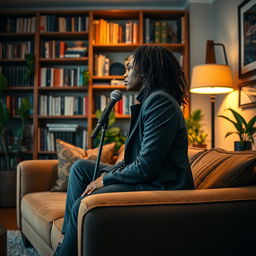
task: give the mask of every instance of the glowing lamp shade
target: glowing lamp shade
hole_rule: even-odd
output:
[[[192,74],[191,87],[190,91],[193,93],[204,94],[219,94],[228,93],[234,90],[233,88],[232,75],[230,67],[226,65],[212,64],[206,64],[202,65],[198,65],[193,68]]]

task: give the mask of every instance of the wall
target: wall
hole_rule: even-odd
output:
[[[193,65],[205,63],[205,52],[201,52],[202,47],[205,51],[207,39],[213,39],[216,42],[222,43],[225,45],[230,66],[232,70],[235,89],[235,91],[229,94],[221,95],[216,96],[215,113],[215,146],[229,150],[234,150],[234,141],[239,139],[237,135],[232,135],[224,139],[226,132],[234,130],[233,126],[228,122],[216,116],[224,114],[232,118],[232,114],[224,110],[230,107],[241,113],[246,120],[251,119],[256,113],[256,108],[246,109],[238,108],[238,86],[242,81],[238,79],[238,28],[237,7],[243,0],[216,0],[211,4],[190,4],[189,8],[190,12],[190,18],[191,60],[191,72]],[[191,99],[191,106],[192,110],[200,107],[205,115],[205,129],[208,134],[208,146],[210,141],[210,105],[209,96],[205,95],[193,95]],[[222,52],[216,50],[216,56],[218,63],[223,63],[223,57]],[[200,37],[198,34],[200,30],[205,34]],[[203,9],[209,16],[202,12]],[[201,41],[205,42],[203,47]],[[208,29],[208,33],[204,32]],[[210,36],[208,38],[204,35]],[[198,45],[196,50],[196,44]]]

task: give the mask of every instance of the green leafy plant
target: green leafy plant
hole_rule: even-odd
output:
[[[225,138],[229,136],[234,133],[238,135],[241,143],[242,144],[247,141],[254,143],[253,137],[256,133],[256,129],[255,125],[256,121],[256,115],[247,122],[246,121],[240,114],[233,109],[231,108],[229,108],[224,111],[231,111],[235,120],[231,120],[229,117],[222,115],[217,116],[223,118],[224,118],[233,124],[236,130],[237,131],[230,131],[226,133]]]
[[[190,118],[185,118],[188,135],[189,144],[191,144],[195,146],[204,144],[208,134],[204,132],[201,128],[202,127],[201,122],[202,121],[204,116],[203,115],[201,110],[199,109],[194,110],[189,117]]]
[[[34,70],[34,56],[31,52],[30,54],[25,54],[25,60],[27,67],[26,73],[24,75],[25,79],[28,79],[32,74],[33,76]]]
[[[113,126],[116,121],[115,115],[113,111],[112,111],[109,116],[109,119],[108,128],[105,134],[104,143],[102,144],[109,144],[107,143],[115,142],[115,152],[117,152],[121,146],[121,145],[125,143],[126,137],[121,135],[121,129],[118,127],[113,127]],[[98,136],[95,138],[94,142],[94,146],[97,147],[98,147],[100,143],[101,133],[101,131]],[[101,110],[96,110],[96,112],[95,113],[97,118],[100,119],[102,112]]]
[[[4,75],[1,72],[0,74],[0,126],[0,131],[1,145],[4,152],[6,165],[7,169],[10,169],[10,153],[11,153],[17,156],[17,154],[21,151],[23,142],[24,134],[26,130],[27,126],[26,122],[29,117],[29,112],[31,108],[31,106],[28,99],[24,97],[20,106],[17,110],[17,113],[18,117],[21,121],[21,125],[16,127],[12,130],[8,129],[8,124],[10,120],[10,113],[3,99],[2,94],[3,90],[7,87],[8,82]],[[14,140],[13,144],[12,144],[8,146],[6,145],[6,141],[5,139],[7,135],[7,133],[12,133]]]

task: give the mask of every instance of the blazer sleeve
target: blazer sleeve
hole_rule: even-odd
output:
[[[104,184],[107,185],[118,183],[126,183],[135,184],[148,182],[158,175],[159,162],[163,160],[171,146],[171,145],[180,126],[182,113],[177,103],[168,95],[161,93],[156,93],[153,97],[149,97],[146,101],[142,109],[142,115],[141,117],[144,124],[144,129],[140,152],[135,161],[123,168],[116,169],[106,174],[103,179]]]
[[[123,168],[125,167],[125,163],[124,158],[123,160],[114,165],[104,167],[104,168],[100,170],[100,172],[101,174],[105,172],[107,173],[115,171],[118,169]]]

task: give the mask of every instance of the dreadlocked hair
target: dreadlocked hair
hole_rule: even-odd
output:
[[[169,50],[163,47],[157,46],[139,46],[134,52],[133,56],[134,58],[133,67],[135,71],[142,75],[143,83],[145,87],[146,95],[147,96],[153,91],[160,88],[166,91],[176,99],[180,106],[186,105],[188,101],[188,92],[189,88],[183,71],[175,57]]]

